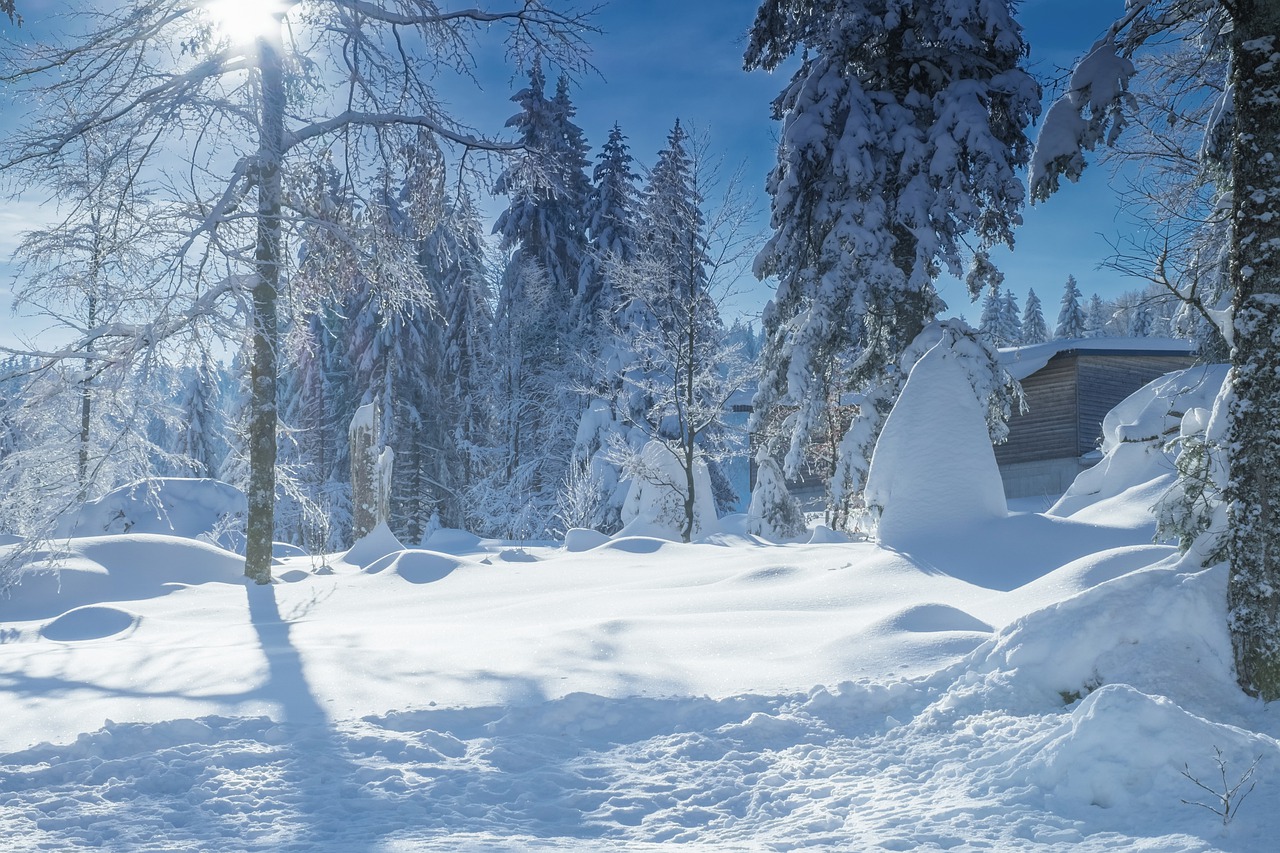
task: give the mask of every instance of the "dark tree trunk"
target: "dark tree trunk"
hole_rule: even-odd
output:
[[[255,267],[256,279],[253,291],[253,336],[249,428],[249,477],[245,575],[260,584],[270,583],[274,524],[275,468],[277,448],[277,355],[278,337],[277,298],[279,293],[281,230],[281,162],[283,154],[285,96],[281,58],[275,44],[267,37],[258,41],[262,96],[262,111],[258,154],[259,176]]]
[[[1234,399],[1230,411],[1232,449],[1228,490],[1229,622],[1239,683],[1245,691],[1269,701],[1280,698],[1280,374],[1280,202],[1280,43],[1280,0],[1243,0],[1234,6],[1233,81],[1236,121],[1233,156],[1233,242],[1230,274],[1235,297],[1235,346],[1232,354]]]

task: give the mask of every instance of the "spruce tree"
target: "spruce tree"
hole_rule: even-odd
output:
[[[1029,289],[1022,320],[1022,343],[1027,344],[1035,344],[1042,343],[1048,340],[1048,332],[1046,323],[1043,315],[1042,304],[1033,289]]]
[[[1086,312],[1085,331],[1085,337],[1101,337],[1107,335],[1108,315],[1108,308],[1099,295],[1095,293],[1090,298]]]
[[[1001,345],[1000,333],[1003,304],[998,290],[992,289],[984,295],[978,332],[995,345]]]
[[[1073,276],[1068,274],[1060,305],[1060,310],[1054,332],[1054,338],[1059,339],[1069,339],[1084,338],[1086,331],[1086,319],[1080,301],[1082,295]]]
[[[1001,301],[1000,313],[999,340],[1001,346],[1017,346],[1023,342],[1023,329],[1018,306],[1014,295],[1011,289],[1006,289]]]
[[[790,477],[797,474],[827,426],[847,418],[839,406],[848,391],[863,399],[829,480],[829,521],[843,527],[845,512],[862,486],[871,449],[902,381],[897,359],[943,307],[932,281],[939,268],[962,276],[968,259],[971,294],[996,285],[1000,277],[986,254],[989,246],[1011,243],[1025,193],[1017,174],[1031,153],[1025,131],[1039,111],[1039,87],[1021,66],[1027,51],[1010,2],[935,0],[906,5],[888,0],[766,0],[759,7],[745,56],[746,68],[774,70],[798,54],[799,65],[773,107],[782,124],[778,163],[769,179],[774,233],[756,260],[757,276],[777,275],[779,288],[765,315],[766,347],[753,420]]]

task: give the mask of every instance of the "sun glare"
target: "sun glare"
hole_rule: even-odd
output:
[[[283,9],[281,2],[270,0],[212,0],[207,4],[206,9],[218,30],[234,43],[249,43],[274,31],[279,25],[278,15]]]

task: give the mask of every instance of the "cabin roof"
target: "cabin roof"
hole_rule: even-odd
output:
[[[1184,357],[1195,354],[1196,345],[1188,340],[1154,337],[1131,338],[1127,337],[1100,337],[1081,339],[1062,339],[1031,345],[999,349],[999,361],[1019,382],[1042,369],[1054,358],[1071,354],[1081,354],[1119,356],[1130,355]]]

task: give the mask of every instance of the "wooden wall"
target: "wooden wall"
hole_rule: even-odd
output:
[[[1132,353],[1123,355],[1083,352],[1078,353],[1079,453],[1084,454],[1097,448],[1103,419],[1108,412],[1140,387],[1168,372],[1191,366],[1193,360],[1191,356],[1175,356]]]
[[[1003,465],[1058,458],[1079,457],[1097,448],[1101,432],[1102,420],[1111,409],[1142,386],[1163,374],[1190,366],[1194,360],[1190,355],[1111,352],[1066,351],[1056,356],[1042,369],[1022,381],[1029,411],[1011,418],[1009,441],[994,448],[998,463]]]
[[[1022,386],[1027,400],[1028,412],[1011,417],[1009,440],[995,447],[997,462],[1002,465],[1046,459],[1077,456],[1078,433],[1077,424],[1077,374],[1075,357],[1064,354],[1051,359],[1045,367],[1023,380]]]

